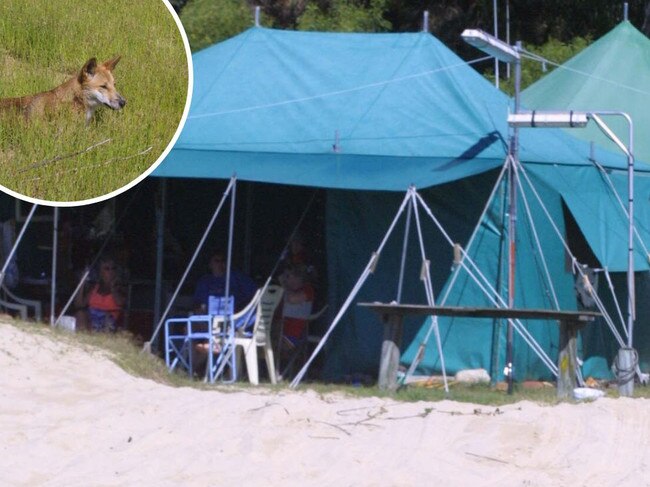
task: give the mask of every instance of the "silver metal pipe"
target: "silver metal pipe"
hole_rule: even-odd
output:
[[[0,287],[2,286],[6,273],[8,267],[16,252],[23,237],[25,232],[29,225],[38,206],[38,204],[34,204],[31,209],[15,242],[0,271]]]
[[[54,327],[55,317],[56,293],[57,282],[56,278],[57,274],[58,238],[59,208],[54,206],[53,211],[53,242],[52,259],[51,282],[51,292],[50,315],[50,325]]]

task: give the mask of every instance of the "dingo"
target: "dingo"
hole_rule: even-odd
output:
[[[74,109],[85,113],[86,124],[89,123],[95,111],[99,106],[104,105],[114,110],[121,110],[127,102],[116,90],[112,72],[120,59],[120,55],[102,64],[98,64],[96,58],[92,58],[87,61],[77,76],[49,91],[17,98],[0,99],[0,110],[7,109],[13,109],[22,112],[27,120],[34,115],[42,116],[46,112],[54,111],[66,105],[71,105]]]

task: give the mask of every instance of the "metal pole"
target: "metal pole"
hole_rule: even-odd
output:
[[[174,292],[169,300],[166,308],[159,319],[157,325],[152,334],[149,341],[143,345],[143,351],[147,351],[151,352],[151,343],[158,338],[157,336],[161,329],[167,315],[171,309],[176,298],[204,244],[215,221],[220,212],[222,207],[234,185],[235,180],[232,178],[222,197],[197,246]]]
[[[160,199],[159,206],[156,210],[156,265],[154,299],[154,318],[153,323],[158,323],[160,316],[162,305],[163,283],[164,249],[164,234],[166,210],[167,198],[167,185],[168,183],[166,178],[162,178],[160,185]],[[152,348],[157,348],[157,340]]]
[[[255,27],[260,27],[260,12],[261,8],[260,6],[256,6],[255,8],[254,15],[254,21]]]
[[[253,183],[249,183],[246,185],[245,200],[245,213],[244,236],[244,256],[243,271],[250,276],[252,275],[252,235],[253,213],[254,196],[253,193]]]
[[[497,0],[493,0],[493,17],[494,37],[498,39],[498,13]],[[499,86],[499,60],[495,57],[495,86],[498,90]]]
[[[234,220],[236,197],[236,176],[233,174],[233,185],[231,193],[231,201],[229,221],[227,260],[225,291],[225,297],[230,296],[230,280],[231,276],[232,254],[233,240]]]
[[[629,244],[628,259],[628,347],[632,348],[633,344],[633,334],[634,322],[636,314],[635,297],[634,257],[634,159],[633,136],[633,127],[631,119],[627,116],[629,124],[629,141],[628,164],[628,194],[629,230],[628,240]]]
[[[633,122],[630,116],[624,112],[612,112],[602,111],[589,114],[590,118],[595,121],[598,126],[627,156],[628,184],[628,262],[627,276],[628,298],[627,343],[627,347],[619,350],[616,362],[617,366],[617,376],[619,383],[619,394],[626,396],[633,395],[634,381],[630,376],[630,369],[638,369],[638,356],[633,347],[633,334],[634,322],[636,314],[635,309],[634,248],[634,157]],[[628,146],[626,147],[623,143],[601,119],[598,115],[613,115],[622,116],[628,122]],[[624,364],[618,364],[620,360]]]
[[[422,31],[428,33],[429,31],[429,11],[427,10],[426,9],[423,13],[423,26]]]
[[[628,21],[628,3],[626,2],[625,1],[623,5],[624,9],[624,21]]]
[[[510,37],[510,9],[509,0],[506,0],[506,42],[509,46],[511,42]],[[510,79],[510,63],[506,63],[506,75],[507,79]]]
[[[608,137],[626,154],[628,163],[627,167],[628,171],[628,263],[627,277],[628,297],[628,321],[627,325],[628,345],[631,348],[633,344],[633,328],[636,315],[635,307],[634,254],[634,159],[633,121],[630,116],[624,112],[604,111],[590,113],[589,116]],[[626,146],[604,122],[599,115],[611,115],[622,116],[628,122],[628,146]]]
[[[397,295],[396,299],[397,303],[401,303],[402,292],[403,288],[404,273],[405,273],[406,256],[408,248],[409,235],[410,231],[410,225],[411,213],[414,206],[412,201],[408,205],[407,215],[405,223],[405,231],[404,235],[399,278],[398,285]]]
[[[519,162],[518,147],[518,141],[519,129],[514,126],[511,142],[511,152],[509,178],[509,219],[508,226],[509,248],[508,285],[508,307],[513,309],[515,297],[516,246],[517,196],[517,167]],[[506,365],[508,390],[508,394],[513,394],[514,376],[514,372],[513,368],[514,356],[513,348],[514,334],[513,324],[512,320],[508,320],[507,332]],[[520,107],[521,59],[515,59],[515,101],[514,112],[518,114]],[[517,52],[521,51],[521,41],[517,41],[515,48]]]
[[[22,239],[26,230],[29,225],[36,210],[39,204],[34,204],[31,209],[23,225],[15,242],[0,271],[0,287],[2,287],[6,273],[9,264],[13,258]]]
[[[55,317],[56,293],[57,260],[58,252],[58,233],[59,211],[59,207],[53,207],[53,248],[52,252],[51,291],[50,316],[50,325],[54,327]]]

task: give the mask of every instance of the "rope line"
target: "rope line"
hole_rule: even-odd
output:
[[[557,367],[539,344],[523,325],[521,321],[517,320],[509,320],[513,325],[514,329],[519,333],[522,338],[533,350],[554,375],[558,375]],[[471,270],[464,264],[465,258],[461,259],[461,265],[464,266],[469,275],[484,292],[486,296],[495,306],[507,308],[507,304],[501,295],[496,291],[465,250],[461,248],[461,251],[467,259],[476,269],[476,271],[483,280],[490,292],[485,291],[484,288]],[[422,204],[426,212],[430,217],[448,242],[453,246],[453,243],[438,220],[435,217],[420,195],[416,193],[416,196]],[[496,298],[498,298],[498,304]]]
[[[543,212],[547,218],[553,229],[567,253],[571,258],[573,262],[578,262],[575,256],[571,251],[568,245],[546,207],[531,181],[523,165],[521,168],[521,172],[524,176],[530,188],[541,207]],[[602,313],[603,317],[616,338],[620,337],[612,320],[599,297],[594,292],[593,296],[599,310]],[[574,270],[576,268],[582,279],[586,276],[580,265],[574,265]]]
[[[547,281],[548,286],[549,286],[555,309],[559,310],[560,308],[558,299],[544,253],[536,228],[530,207],[520,178],[516,178],[517,185],[522,199],[530,227],[533,234],[536,246],[541,256],[542,265]]]
[[[343,90],[337,90],[307,97],[296,98],[273,103],[264,104],[253,106],[207,113],[190,116],[187,119],[197,119],[232,114],[278,107],[292,104],[299,103],[341,95],[384,86],[389,84],[401,82],[432,75],[460,67],[478,63],[491,58],[491,56],[486,56],[477,59],[415,74],[367,84]]]
[[[631,86],[627,85],[605,78],[599,77],[587,72],[582,71],[557,63],[532,52],[522,49],[520,52],[526,57],[531,60],[549,64],[557,68],[566,70],[570,72],[584,76],[592,79],[610,84],[618,88],[622,88],[642,94],[646,95],[650,95],[650,92]]]
[[[436,344],[438,351],[443,378],[445,393],[449,392],[446,368],[440,335],[437,316],[432,316],[432,323],[425,337],[418,350],[416,356],[403,379],[402,383],[406,382],[407,378],[411,376],[421,359],[422,355],[430,337],[432,329],[436,339]],[[429,260],[426,257],[424,242],[417,203],[414,192],[411,197],[415,216],[417,232],[419,240],[422,263],[425,275],[423,278],[427,299],[429,306],[435,306],[435,299],[431,280]]]

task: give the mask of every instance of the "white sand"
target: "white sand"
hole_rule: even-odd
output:
[[[130,376],[104,357],[0,323],[0,485],[96,486],[101,485],[212,485],[463,486],[635,486],[650,485],[650,400],[604,399],[581,405],[541,406],[528,402],[497,408],[445,401],[433,403],[401,403],[383,399],[352,399],[335,396],[320,397],[312,392],[273,393],[263,390],[226,392],[173,388]]]

